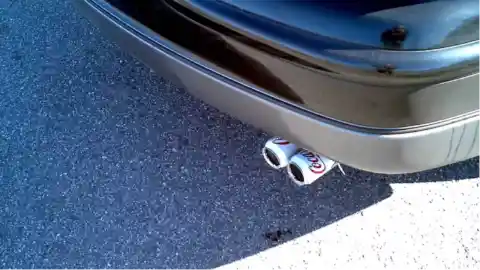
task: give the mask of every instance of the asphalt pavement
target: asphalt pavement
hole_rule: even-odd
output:
[[[296,189],[283,172],[273,171],[265,165],[260,154],[261,145],[269,136],[204,104],[141,64],[103,36],[93,25],[79,15],[69,0],[0,0],[0,268],[193,268],[316,269],[366,269],[371,267],[417,269],[480,269],[480,199],[478,158],[424,173],[393,177],[362,172],[347,167],[347,178],[334,171],[315,187]]]

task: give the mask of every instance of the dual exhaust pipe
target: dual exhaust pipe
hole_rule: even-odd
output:
[[[288,141],[279,137],[275,137],[268,140],[265,144],[262,150],[262,154],[268,165],[275,169],[286,168],[290,179],[296,184],[300,186],[309,185],[319,179],[335,167],[338,167],[344,175],[344,172],[339,163],[319,154],[300,148]]]

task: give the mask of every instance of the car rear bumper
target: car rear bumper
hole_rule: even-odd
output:
[[[102,0],[81,0],[76,2],[80,10],[106,34],[129,52],[161,75],[171,80],[207,103],[243,121],[268,132],[288,139],[301,146],[320,153],[348,166],[371,172],[392,174],[418,172],[465,160],[478,155],[479,149],[478,140],[479,112],[420,129],[407,129],[395,132],[353,125],[323,117],[277,98],[254,86],[237,79],[224,69],[213,64],[161,36]]]

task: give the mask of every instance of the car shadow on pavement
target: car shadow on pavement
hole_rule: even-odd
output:
[[[142,214],[124,217],[138,227],[145,228],[140,230],[145,242],[139,245],[135,257],[142,263],[136,266],[144,268],[213,268],[239,260],[320,229],[388,198],[392,193],[391,186],[366,174],[346,177],[336,172],[331,173],[315,185],[310,187],[299,188],[290,183],[284,173],[273,171],[263,164],[260,153],[246,151],[240,154],[241,159],[237,160],[233,157],[228,157],[219,165],[208,152],[197,156],[199,162],[210,160],[210,164],[181,167],[188,161],[175,158],[180,173],[175,177],[153,177],[146,179],[143,188],[129,191],[129,198],[143,198],[144,202],[140,208],[130,210]],[[190,145],[187,149],[179,150],[178,155],[190,156],[195,152],[205,151],[194,145]],[[233,155],[238,148],[228,142],[224,142],[228,147],[217,149]],[[235,140],[237,144],[252,143],[248,138]],[[146,194],[143,190],[150,190]]]
[[[99,100],[110,100],[102,110],[110,112],[109,119],[104,120],[116,142],[96,146],[105,158],[97,161],[111,170],[113,164],[118,164],[113,175],[119,175],[100,190],[95,188],[96,192],[104,194],[95,198],[102,205],[102,198],[112,197],[114,207],[108,207],[109,213],[105,219],[113,219],[116,224],[115,228],[106,227],[108,238],[117,248],[116,252],[127,252],[108,263],[118,267],[125,265],[146,268],[209,268],[221,266],[255,254],[322,228],[388,198],[392,193],[391,187],[373,175],[346,168],[347,177],[334,170],[314,185],[300,188],[291,183],[285,171],[276,171],[266,166],[261,154],[261,148],[268,136],[202,103],[185,92],[147,72],[140,70],[148,82],[140,82],[135,86],[129,82],[131,75],[127,72],[117,76],[116,86],[100,84],[95,92]],[[130,250],[120,242],[134,231],[135,248]],[[96,235],[98,241],[105,241],[105,235]],[[101,167],[94,173],[102,174]],[[113,252],[104,250],[98,252]]]

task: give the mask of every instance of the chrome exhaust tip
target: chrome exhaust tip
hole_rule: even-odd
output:
[[[274,169],[278,169],[283,168],[288,166],[290,158],[297,152],[297,145],[290,143],[290,142],[279,137],[275,137],[268,140],[265,145],[262,149],[262,154],[267,164]]]
[[[309,185],[319,179],[334,168],[334,167],[339,166],[343,174],[343,171],[340,166],[337,162],[319,154],[315,153],[306,150],[302,150],[296,154],[292,156],[287,167],[288,174],[291,180],[298,186]]]

